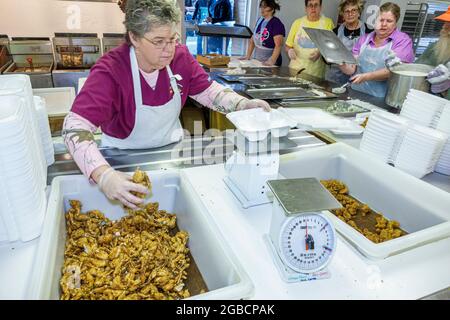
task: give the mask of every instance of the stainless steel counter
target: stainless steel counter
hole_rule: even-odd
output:
[[[223,136],[216,137],[201,137],[195,138],[187,137],[179,143],[173,144],[158,148],[151,149],[131,150],[125,150],[106,148],[100,148],[100,151],[111,166],[121,171],[134,171],[138,166],[143,170],[152,170],[165,169],[179,167],[188,167],[211,164],[224,163],[234,150],[234,145]],[[51,184],[53,178],[60,175],[80,174],[78,167],[59,139],[55,139],[57,146],[55,153],[55,163],[48,168],[47,184]],[[300,130],[291,130],[288,136],[280,139],[280,154],[283,154],[300,150],[306,148],[316,147],[321,145],[325,145],[325,142],[310,134]],[[100,143],[98,136],[95,140]]]

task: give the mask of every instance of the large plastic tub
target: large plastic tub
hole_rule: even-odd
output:
[[[282,156],[280,160],[280,174],[287,178],[296,178],[315,177],[319,179],[339,179],[348,186],[351,195],[360,201],[367,204],[374,210],[382,213],[385,217],[399,221],[401,228],[410,234],[378,244],[374,243],[331,213],[327,212],[338,232],[368,258],[375,259],[382,259],[427,243],[433,242],[450,236],[450,194],[414,177],[386,164],[373,159],[368,155],[347,145],[339,143]]]
[[[209,290],[208,292],[191,297],[195,299],[240,299],[249,298],[253,295],[254,287],[250,279],[232,251],[226,243],[219,230],[198,196],[194,192],[190,183],[181,171],[157,171],[148,173],[152,182],[153,194],[149,201],[159,202],[161,210],[166,210],[177,215],[177,223],[180,230],[185,230],[190,234],[188,246],[200,272]],[[84,176],[63,176],[53,179],[48,208],[34,266],[29,299],[59,299],[60,293],[59,281],[61,276],[66,235],[64,214],[69,207],[68,201],[72,199],[80,200],[83,206],[82,211],[97,209],[101,210],[109,219],[118,219],[124,215],[122,207],[109,201],[95,186],[91,185]]]

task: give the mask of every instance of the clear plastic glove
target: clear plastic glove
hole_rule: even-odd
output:
[[[239,60],[250,60],[250,57],[244,56],[242,56],[237,59]]]
[[[385,66],[389,69],[401,64],[403,63],[399,57],[398,58],[395,52],[391,50],[389,50],[388,54],[385,60]]]
[[[318,60],[319,59],[321,55],[319,50],[315,50],[314,52],[310,54],[309,59],[314,62]]]
[[[273,58],[270,58],[268,59],[262,63],[262,64],[266,66],[270,66],[274,65],[274,63],[272,59]]]
[[[294,49],[292,48],[288,50],[288,55],[291,60],[293,60],[297,59],[297,56]]]
[[[248,100],[250,99],[245,99],[239,103],[237,107],[237,110],[242,110],[256,108],[261,108],[265,111],[269,112],[271,111],[271,107],[270,106],[266,101],[260,99],[256,99]]]
[[[450,79],[450,72],[448,68],[442,64],[440,64],[430,72],[428,73],[427,78],[428,82],[433,85],[434,84],[438,84],[442,82],[444,82]]]
[[[100,177],[98,184],[99,187],[109,200],[116,200],[120,201],[124,205],[132,209],[137,209],[137,205],[142,203],[143,199],[137,197],[130,193],[130,191],[134,191],[140,193],[147,194],[148,190],[144,186],[131,182],[132,178],[131,176],[122,172],[114,170],[111,166],[103,172]]]

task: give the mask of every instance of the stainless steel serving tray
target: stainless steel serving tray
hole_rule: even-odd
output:
[[[229,82],[241,82],[241,79],[259,79],[267,77],[266,75],[260,74],[241,74],[237,75],[219,74],[218,76],[223,79]]]
[[[316,29],[304,27],[305,32],[307,33],[310,38],[312,42],[314,42],[322,55],[327,62],[330,63],[343,64],[341,63],[353,64],[357,64],[356,60],[351,52],[344,45],[334,32],[329,30]]]
[[[245,92],[250,96],[255,99],[266,99],[270,100],[289,99],[301,100],[310,99],[321,99],[334,98],[337,96],[328,92],[315,89],[308,90],[298,87],[278,87],[276,88],[248,89]]]
[[[258,88],[291,87],[303,87],[307,88],[307,86],[299,82],[297,82],[293,81],[288,78],[278,77],[266,77],[262,78],[241,78],[240,82],[248,86]]]
[[[283,106],[287,108],[291,107],[298,108],[306,107],[304,108],[317,108],[325,111],[331,114],[342,117],[353,117],[360,113],[370,112],[371,111],[360,106],[353,105],[343,100],[321,101],[289,101],[285,100],[278,103]]]

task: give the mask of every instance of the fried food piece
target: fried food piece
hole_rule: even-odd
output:
[[[400,224],[395,220],[390,221],[384,217],[381,213],[374,213],[367,204],[361,203],[350,196],[347,186],[342,182],[338,180],[322,180],[321,182],[328,190],[341,204],[343,208],[330,211],[340,219],[348,224],[367,238],[375,243],[379,243],[399,237],[407,233],[400,229]],[[363,226],[361,221],[370,218],[374,219],[373,230],[369,230],[368,228]],[[375,218],[371,217],[375,214]]]
[[[369,118],[370,117],[365,117],[365,119],[360,125],[361,127],[366,128]]]
[[[135,300],[148,299],[178,299],[190,297],[190,293],[185,287],[185,281],[187,277],[187,269],[190,264],[187,245],[189,237],[188,233],[184,231],[173,232],[176,225],[176,216],[159,209],[158,203],[149,203],[132,215],[127,215],[117,221],[112,221],[107,218],[98,210],[82,213],[80,201],[70,200],[71,207],[66,214],[67,236],[64,258],[63,274],[60,281],[61,293],[61,299],[131,299]]]
[[[140,170],[138,166],[133,175],[132,180],[135,183],[140,184],[144,186],[151,192],[152,188],[151,182],[146,172]],[[131,193],[140,198],[145,198],[146,195],[144,194],[139,193],[135,192],[131,192]]]
[[[132,182],[142,185],[148,189],[150,194],[152,190],[152,187],[151,182],[146,172],[142,171],[138,167],[135,171],[132,178]],[[145,205],[143,204],[139,204],[137,210],[132,209],[127,207],[124,207],[126,212],[129,214],[136,214],[143,209]],[[133,191],[129,191],[132,192],[130,193],[142,199],[144,199],[147,195]]]

